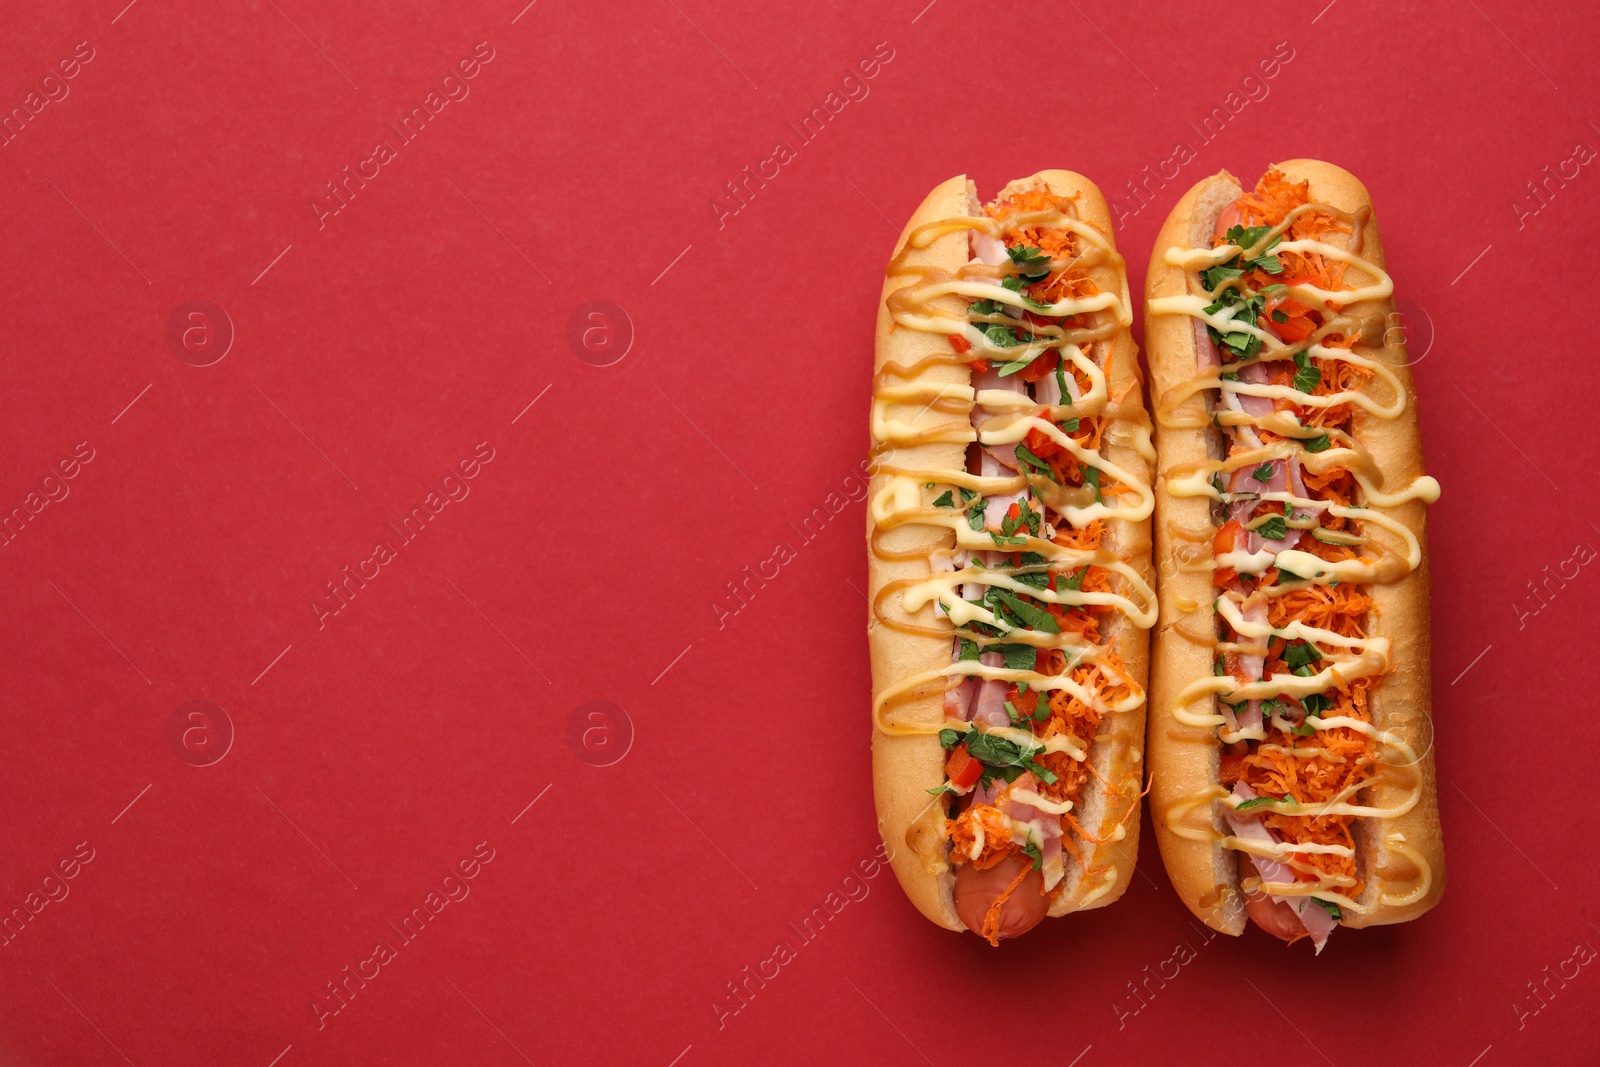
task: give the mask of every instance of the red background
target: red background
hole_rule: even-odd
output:
[[[1594,17],[1560,3],[1282,5],[1272,13],[1091,3],[1013,8],[960,0],[756,7],[719,0],[343,5],[102,0],[13,11],[0,51],[0,104],[18,104],[83,40],[95,56],[1,151],[4,390],[0,392],[0,508],[19,506],[81,441],[95,454],[0,552],[4,741],[0,909],[28,917],[0,948],[0,1064],[153,1064],[961,1062],[983,1055],[1050,1063],[1190,1062],[1593,1062],[1600,1004],[1595,904],[1593,564],[1535,601],[1526,587],[1599,538],[1589,255],[1600,229],[1593,164],[1534,201],[1526,186],[1599,139]],[[842,498],[864,453],[874,305],[893,235],[931,185],[965,169],[988,197],[1006,179],[1057,165],[1086,172],[1129,211],[1118,234],[1137,293],[1153,235],[1182,188],[1225,165],[1250,181],[1274,157],[1336,160],[1372,188],[1411,338],[1430,466],[1446,490],[1431,513],[1440,797],[1452,868],[1443,905],[1413,925],[1336,935],[1321,959],[1255,935],[1207,940],[1170,890],[1150,840],[1124,899],[994,950],[917,917],[885,871],[859,876],[877,844],[870,798],[861,502]],[[481,41],[494,50],[469,87],[320,229],[311,201]],[[483,441],[495,458],[335,615],[311,606]],[[618,304],[636,335],[620,363],[592,367],[567,343],[568,316],[589,299]],[[236,330],[225,359],[193,367],[167,341],[168,316],[193,299],[215,302]],[[184,762],[222,734],[169,743],[168,719],[196,699],[222,707],[236,734],[220,763]],[[882,42],[892,57],[810,144],[789,130]],[[482,842],[494,856],[409,944],[390,930]],[[1285,40],[1294,57],[1206,144],[1191,130]],[[725,986],[801,937],[787,924],[831,903],[839,910],[775,977],[734,1001]],[[319,1027],[318,997],[383,938],[398,954]],[[710,198],[784,140],[796,156],[720,221]],[[1198,153],[1142,210],[1121,190],[1182,140]],[[741,605],[726,589],[782,542],[796,555]],[[94,858],[31,900],[82,841]]]

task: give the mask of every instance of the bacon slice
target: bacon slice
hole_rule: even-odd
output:
[[[965,721],[970,721],[974,702],[976,698],[981,680],[974,677],[964,677],[962,681],[955,687],[946,691],[944,695],[944,705],[947,716]],[[959,659],[960,647],[960,638],[955,638],[952,652],[952,659]]]
[[[974,375],[973,384],[975,390],[997,390],[1027,396],[1027,384],[1016,374],[1001,376],[996,368],[991,368]],[[982,446],[986,454],[991,455],[1001,464],[1013,472],[1018,469],[1015,443],[1005,444],[986,444]],[[1011,414],[983,416],[974,408],[973,419],[980,430],[992,425],[1010,423],[1016,416]]]
[[[1052,371],[1033,384],[1033,394],[1035,403],[1042,406],[1058,406],[1062,404],[1061,388],[1056,376]],[[1063,377],[1071,377],[1064,374]]]
[[[986,497],[984,517],[986,527],[999,532],[1011,504],[1020,502],[1027,497],[1026,487],[1014,493]],[[1008,468],[986,446],[981,451],[979,472],[981,476],[993,478],[1005,477],[1014,473],[1014,469]],[[1011,449],[1011,462],[1015,464],[1015,445]]]
[[[979,682],[979,687],[971,705],[971,721],[994,726],[1010,726],[1010,718],[1004,706],[1006,700],[1009,682],[990,679],[973,679]],[[1003,666],[1004,660],[1000,653],[987,652],[980,655],[979,662],[992,667]]]
[[[1198,370],[1202,373],[1212,368],[1221,367],[1220,353],[1217,346],[1210,338],[1207,325],[1198,318],[1193,320],[1193,330],[1196,349]]]

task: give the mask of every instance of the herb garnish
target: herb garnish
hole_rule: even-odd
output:
[[[1281,798],[1267,797],[1258,797],[1242,802],[1233,809],[1236,812],[1245,811],[1266,804],[1293,804],[1298,803],[1294,798],[1285,796]]]
[[[1320,369],[1310,364],[1310,358],[1308,353],[1303,350],[1294,354],[1294,360],[1297,370],[1293,380],[1293,387],[1298,391],[1309,395],[1321,381],[1322,373]]]
[[[952,750],[957,744],[966,743],[968,755],[985,765],[981,783],[986,786],[997,776],[1011,783],[1025,770],[1031,771],[1047,784],[1055,784],[1059,777],[1034,759],[1044,751],[1042,747],[1024,747],[998,734],[982,732],[975,728],[964,733],[953,729],[940,730],[939,736],[941,747]]]
[[[1246,260],[1242,252],[1228,262],[1202,272],[1201,278],[1207,292],[1216,296],[1216,301],[1204,309],[1207,315],[1216,315],[1230,308],[1234,309],[1231,325],[1235,327],[1224,332],[1207,323],[1208,333],[1214,343],[1224,345],[1241,358],[1251,358],[1259,352],[1263,344],[1263,338],[1250,330],[1266,312],[1267,291],[1278,288],[1274,286],[1253,295],[1245,295],[1240,287],[1227,285],[1247,271],[1258,270],[1275,276],[1284,270],[1277,256],[1263,255]],[[1263,239],[1269,231],[1269,227],[1245,227],[1241,225],[1228,229],[1225,240],[1247,250]],[[1281,241],[1281,234],[1270,240],[1262,251],[1267,253]]]
[[[1335,903],[1313,896],[1309,898],[1311,902],[1321,907],[1329,913],[1330,917],[1337,921],[1342,920],[1342,909]]]

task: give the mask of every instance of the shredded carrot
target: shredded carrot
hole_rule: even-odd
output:
[[[1064,522],[1055,523],[1054,543],[1065,547],[1090,550],[1098,547],[1104,534],[1104,524],[1099,520],[1094,520],[1084,527],[1076,528]]]
[[[1241,780],[1262,796],[1288,796],[1313,809],[1343,795],[1348,802],[1373,777],[1376,760],[1370,738],[1350,727],[1320,730],[1314,738],[1299,738],[1275,729],[1269,730],[1265,742],[1242,761]],[[1282,840],[1297,844],[1342,845],[1354,849],[1351,815],[1291,815],[1268,812],[1259,817]],[[1290,867],[1320,877],[1343,877],[1355,879],[1355,885],[1342,890],[1351,896],[1360,893],[1361,882],[1354,857],[1322,853],[1293,853],[1288,860]],[[1308,758],[1287,753],[1268,746],[1299,747],[1319,746],[1330,755]],[[1355,711],[1353,700],[1326,714],[1350,714]]]
[[[1067,736],[1086,749],[1090,746],[1103,715],[1098,709],[1067,690],[1055,690],[1048,699],[1050,714],[1038,734],[1044,738]],[[1102,703],[1111,703],[1127,695],[1131,686],[1120,658],[1113,650],[1102,654],[1099,664],[1079,663],[1067,675]],[[1041,792],[1054,800],[1078,803],[1090,773],[1087,762],[1079,762],[1064,751],[1037,756],[1037,761],[1057,775],[1057,782],[1039,787]]]
[[[1372,598],[1351,582],[1332,587],[1312,584],[1271,599],[1268,605],[1268,620],[1274,628],[1281,629],[1294,622],[1332,631],[1342,636],[1355,638],[1365,636],[1365,623],[1372,606]],[[1320,546],[1326,549],[1341,546]]]
[[[1085,604],[1079,605],[1066,605],[1052,604],[1046,606],[1064,631],[1078,633],[1091,643],[1099,644],[1099,618],[1110,610],[1109,606]],[[1083,576],[1078,589],[1084,592],[1108,592],[1112,590],[1109,572],[1104,568],[1090,565],[1082,571]],[[1059,586],[1066,576],[1058,576],[1056,581]]]
[[[952,853],[961,857],[970,857],[973,845],[977,839],[977,828],[981,825],[984,832],[984,846],[977,858],[970,861],[976,869],[989,869],[1009,855],[1020,850],[1019,846],[1009,839],[1009,820],[993,805],[975,805],[963,812],[955,819],[946,821],[952,845]]]
[[[1281,223],[1292,210],[1309,203],[1309,182],[1292,183],[1281,171],[1274,168],[1266,172],[1254,190],[1246,193],[1236,202],[1246,225],[1274,227]],[[1288,232],[1295,239],[1323,239],[1330,235],[1350,232],[1349,226],[1330,213],[1312,211],[1298,216]]]
[[[1340,467],[1334,467],[1320,474],[1307,470],[1302,470],[1302,480],[1314,499],[1324,500],[1347,507],[1351,505],[1355,499],[1357,486],[1353,477],[1347,469]],[[1342,523],[1348,521],[1329,516],[1328,523]]]
[[[1028,287],[1028,294],[1038,301],[1051,303],[1070,298],[1096,295],[1100,291],[1084,267],[1075,263],[1081,252],[1079,235],[1066,227],[1007,227],[1005,234],[1006,245],[1036,247],[1052,259],[1068,261],[1069,266],[1051,272],[1047,278]],[[1055,196],[1042,183],[1015,193],[985,210],[985,214],[1003,224],[1014,215],[1032,212],[1058,210],[1066,214],[1071,209],[1072,198]]]
[[[1046,459],[1058,483],[1070,487],[1081,487],[1084,483],[1085,465],[1067,450],[1062,449]],[[1079,419],[1079,429],[1070,435],[1082,448],[1098,451],[1102,441],[1106,419],[1082,415]],[[1102,486],[1102,495],[1109,486]]]

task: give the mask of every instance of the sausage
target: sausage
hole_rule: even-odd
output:
[[[1214,227],[1214,236],[1219,239],[1225,239],[1229,229],[1242,224],[1242,214],[1237,204],[1229,204],[1219,215]]]
[[[957,913],[970,930],[986,938],[985,924],[995,901],[1002,896],[1025,867],[1031,867],[1031,859],[1014,853],[991,867],[980,870],[970,864],[963,865],[956,873],[954,896]],[[1048,912],[1049,899],[1044,891],[1042,873],[1030,869],[1021,882],[1002,903],[998,923],[993,932],[992,941],[1019,936],[1038,924]]]

